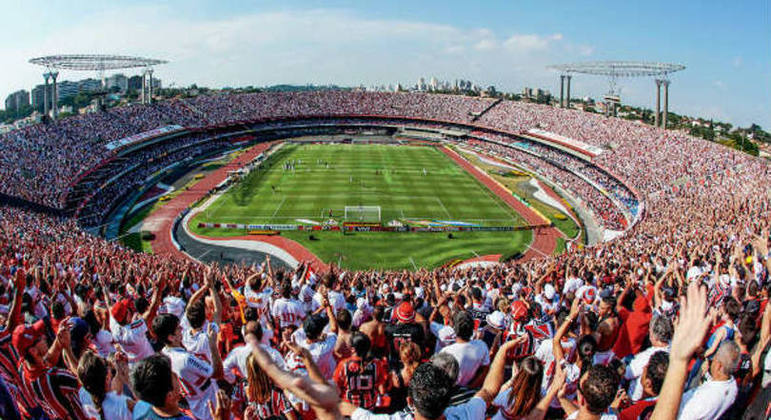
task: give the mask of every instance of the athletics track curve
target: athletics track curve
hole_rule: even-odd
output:
[[[270,142],[257,144],[239,156],[178,195],[149,215],[145,222],[145,226],[151,226],[151,231],[156,235],[151,244],[154,253],[162,255],[171,255],[189,258],[191,257],[177,249],[172,240],[172,230],[176,219],[179,214],[194,203],[204,197],[216,186],[227,178],[229,172],[242,168],[260,154],[279,142]],[[206,237],[207,239],[220,240],[247,240],[265,242],[283,249],[291,255],[298,261],[310,261],[314,270],[322,271],[328,268],[320,259],[300,244],[292,240],[280,237],[251,235],[231,238],[220,238]]]
[[[457,164],[463,168],[494,193],[523,217],[529,225],[534,226],[533,231],[534,237],[530,247],[518,261],[525,262],[535,258],[552,255],[556,248],[557,244],[556,238],[562,235],[556,228],[546,225],[550,222],[534,211],[516,198],[509,192],[485,173],[477,168],[454,151],[446,147],[439,147],[440,150]]]

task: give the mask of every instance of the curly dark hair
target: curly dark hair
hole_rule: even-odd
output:
[[[453,387],[453,383],[445,371],[431,363],[422,363],[415,371],[409,384],[409,395],[413,402],[416,411],[428,419],[436,419],[442,416],[449,403],[449,397]]]

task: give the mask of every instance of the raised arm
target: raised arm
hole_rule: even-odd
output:
[[[325,307],[329,320],[330,331],[335,335],[338,331],[338,324],[336,318],[336,316],[330,303],[326,297],[324,297],[323,302],[323,306]]]
[[[165,278],[163,274],[161,274],[161,278],[157,281],[154,287],[153,294],[150,305],[146,311],[142,316],[148,326],[151,325],[157,313],[162,297],[163,290],[165,287],[166,282]]]
[[[557,363],[564,359],[564,351],[561,344],[561,340],[567,333],[573,323],[578,317],[580,310],[580,299],[576,298],[573,302],[568,316],[556,332],[552,342],[554,359],[556,364]]]
[[[526,417],[525,420],[543,420],[547,413],[551,403],[565,383],[566,379],[566,373],[560,364],[557,365],[554,377],[546,393]]]
[[[277,387],[291,392],[304,401],[311,405],[320,420],[342,419],[339,409],[339,404],[340,400],[337,389],[325,382],[319,382],[315,381],[309,377],[301,376],[295,374],[281,369],[272,361],[270,357],[260,346],[256,346],[253,350],[253,354],[260,366],[271,379]],[[315,365],[311,359],[310,364]]]
[[[210,275],[209,280],[209,285],[210,295],[212,299],[214,308],[213,309],[213,315],[212,322],[218,325],[221,323],[222,317],[222,304],[219,293],[216,290],[215,284],[213,279]]]
[[[212,357],[212,366],[214,371],[212,375],[213,379],[224,379],[224,374],[223,363],[217,343],[217,331],[213,325],[209,323],[209,327],[207,332],[208,342],[210,350]]]
[[[501,346],[492,363],[481,389],[474,395],[483,399],[488,407],[498,393],[504,381],[505,374],[506,356],[508,351],[521,343],[527,336],[523,336],[505,343]]]
[[[26,285],[26,272],[22,269],[20,269],[15,272],[14,295],[5,325],[5,331],[12,333],[16,325],[19,323],[23,296]]]
[[[711,325],[712,321],[708,314],[707,292],[705,287],[701,287],[697,282],[692,282],[687,289],[687,299],[681,298],[680,316],[677,323],[672,340],[668,369],[665,378],[655,409],[652,415],[652,420],[667,420],[676,418],[679,410],[684,386],[687,376],[689,362],[692,356],[699,348]]]

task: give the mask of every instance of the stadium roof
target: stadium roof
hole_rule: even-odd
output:
[[[148,58],[113,55],[87,54],[71,54],[69,55],[56,55],[33,58],[29,60],[30,63],[43,66],[52,69],[77,70],[82,71],[94,70],[98,71],[124,69],[142,67],[148,67],[168,63],[164,60]]]
[[[668,74],[685,69],[685,65],[665,63],[634,61],[603,61],[599,62],[590,62],[566,64],[562,64],[549,66],[549,68],[565,73],[577,73],[615,77],[635,77],[668,75]]]

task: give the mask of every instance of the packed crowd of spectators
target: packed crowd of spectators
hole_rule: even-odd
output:
[[[668,199],[689,212],[650,216],[633,228],[635,234],[587,249],[521,264],[410,272],[348,271],[333,267],[329,273],[315,273],[306,263],[289,272],[274,270],[269,262],[259,267],[202,265],[188,260],[132,252],[81,231],[74,221],[49,217],[14,208],[0,207],[0,355],[0,414],[1,418],[96,419],[201,419],[334,418],[371,419],[651,418],[711,419],[728,418],[766,418],[771,394],[771,327],[769,243],[771,211],[766,180],[758,180],[749,164],[747,170],[720,176],[716,182],[670,192]]]
[[[193,113],[180,105],[178,101],[159,102],[152,106],[131,105],[102,112],[70,117],[53,123],[33,125],[1,135],[0,140],[4,153],[0,156],[0,173],[3,181],[0,185],[0,192],[54,208],[62,208],[71,182],[79,175],[111,156],[111,151],[104,146],[109,142],[171,124],[193,124],[196,120]]]
[[[771,226],[771,175],[767,162],[678,132],[664,131],[615,119],[527,104],[500,102],[475,123],[517,133],[536,127],[608,149],[595,159],[639,191],[646,207],[646,216],[616,240],[521,264],[398,272],[332,270],[317,274],[305,263],[290,271],[274,270],[269,263],[259,267],[205,265],[180,258],[137,253],[83,232],[73,220],[55,218],[15,208],[0,207],[0,379],[0,416],[4,419],[164,419],[351,418],[355,419],[674,418],[687,419],[768,418],[771,395],[771,331],[769,230]],[[466,122],[487,102],[451,96],[330,92],[295,94],[210,97],[72,119],[3,135],[2,191],[56,207],[68,179],[106,157],[103,143],[172,122],[188,126],[252,118],[316,113],[402,115]],[[530,165],[584,199],[596,214],[609,221],[619,214],[610,201],[582,178],[517,149],[480,141],[476,145]],[[547,157],[604,186],[599,175],[560,157]],[[181,158],[170,149],[159,164]]]
[[[127,194],[142,188],[147,184],[147,179],[152,175],[177,163],[193,162],[197,158],[219,151],[226,150],[233,145],[226,139],[210,140],[206,134],[191,134],[162,144],[133,153],[109,166],[92,181],[85,183],[82,187],[90,196],[81,198],[85,204],[76,214],[81,225],[87,227],[100,225],[112,209]],[[113,181],[105,184],[108,179]]]
[[[585,206],[594,214],[595,218],[603,227],[613,230],[624,230],[628,222],[615,204],[608,197],[604,195],[594,186],[571,171],[555,163],[514,148],[472,139],[467,144],[478,149],[519,163],[534,172],[556,183],[566,190],[572,193],[574,198],[580,198]]]

